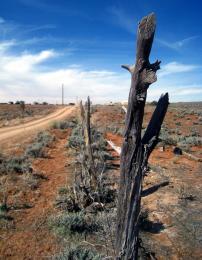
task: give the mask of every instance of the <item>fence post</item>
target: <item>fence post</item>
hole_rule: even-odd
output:
[[[117,222],[116,245],[116,251],[117,259],[130,260],[128,259],[136,260],[138,256],[138,238],[139,232],[138,223],[141,206],[142,183],[147,164],[148,159],[151,152],[154,148],[158,141],[158,137],[161,125],[163,121],[168,105],[168,94],[164,95],[159,101],[158,109],[156,115],[161,117],[156,130],[152,132],[150,130],[156,127],[154,123],[156,116],[151,120],[149,129],[143,143],[141,137],[141,132],[148,86],[157,80],[156,76],[156,72],[160,67],[160,63],[157,59],[156,63],[150,64],[149,57],[153,41],[155,31],[156,23],[155,15],[153,13],[143,18],[139,24],[137,34],[137,45],[136,62],[134,66],[124,65],[122,67],[128,70],[131,74],[131,86],[128,101],[128,105],[126,117],[126,123],[121,155],[121,167],[119,192],[118,199]]]

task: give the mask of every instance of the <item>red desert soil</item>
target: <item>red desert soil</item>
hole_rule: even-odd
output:
[[[151,234],[147,233],[147,240],[153,241],[153,249],[156,254],[157,259],[164,260],[167,253],[166,259],[201,259],[202,253],[199,246],[195,242],[196,237],[187,227],[194,221],[190,219],[184,220],[182,217],[187,209],[184,201],[180,200],[180,197],[186,195],[182,192],[190,192],[190,194],[196,194],[198,195],[201,188],[201,163],[192,160],[183,155],[179,156],[173,155],[173,146],[167,146],[164,152],[160,151],[160,148],[156,148],[152,154],[149,161],[150,164],[161,169],[157,172],[152,170],[146,178],[145,176],[144,186],[144,190],[148,190],[156,186],[158,191],[150,194],[149,196],[143,197],[142,202],[145,208],[151,212],[149,219],[154,222],[159,223],[163,223],[165,230],[155,234]],[[118,135],[110,133],[106,133],[106,139],[111,140],[115,145],[120,146],[122,142],[122,137]],[[193,209],[194,214],[192,216],[195,221],[198,221],[202,218],[194,212],[194,210],[200,209],[199,202],[193,202],[189,209]],[[193,245],[191,249],[187,249],[191,246],[190,238],[194,240]],[[169,179],[169,183],[161,186],[161,184],[166,183]],[[166,253],[162,253],[162,248],[164,248]]]
[[[36,171],[44,174],[48,179],[41,183],[38,189],[22,194],[23,200],[34,206],[29,209],[25,209],[14,211],[10,214],[14,219],[14,228],[0,235],[0,259],[43,259],[51,256],[59,250],[57,240],[49,230],[47,224],[47,220],[56,210],[53,205],[55,200],[58,188],[65,185],[67,183],[71,183],[72,174],[72,170],[66,167],[68,160],[66,153],[65,146],[69,132],[67,131],[62,132],[59,130],[54,130],[53,132],[56,136],[56,140],[53,148],[50,148],[48,152],[48,158],[42,159],[36,159],[33,163],[33,167]]]

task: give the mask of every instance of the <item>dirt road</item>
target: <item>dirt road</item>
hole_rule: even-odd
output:
[[[57,120],[61,120],[70,115],[75,109],[74,105],[73,107],[65,107],[61,109],[57,110],[57,111],[42,118],[23,124],[17,126],[7,127],[0,129],[0,145],[5,144],[8,142],[13,141],[13,143],[16,139],[20,139],[22,137],[26,137],[34,133],[38,130],[42,130],[47,128],[51,123]]]

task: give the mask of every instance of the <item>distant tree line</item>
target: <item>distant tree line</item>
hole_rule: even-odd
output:
[[[25,104],[25,101],[21,100],[17,100],[16,102],[10,101],[7,103],[11,105],[17,104],[15,105],[20,105]],[[40,103],[40,102],[35,101],[34,100],[33,105],[48,105],[48,102],[44,102]],[[8,104],[6,103],[1,103],[4,104]]]

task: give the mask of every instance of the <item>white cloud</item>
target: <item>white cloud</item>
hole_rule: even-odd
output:
[[[156,39],[160,44],[165,46],[169,48],[177,51],[181,49],[184,46],[188,44],[192,41],[198,38],[200,36],[191,36],[175,42],[171,42],[163,40],[158,38]]]
[[[89,94],[94,102],[119,101],[126,100],[128,96],[130,84],[130,75],[124,71],[122,73],[106,70],[87,70],[78,64],[73,64],[60,69],[48,67],[49,59],[54,58],[59,54],[53,50],[46,50],[36,53],[24,53],[12,55],[9,49],[18,43],[14,41],[0,42],[0,64],[1,68],[0,77],[0,97],[1,101],[24,99],[28,102],[36,101],[46,101],[54,103],[61,101],[61,85],[64,84],[65,88],[65,92],[66,102],[75,101],[76,97],[85,99]],[[202,94],[201,86],[196,84],[177,85],[175,82],[171,81],[169,77],[173,78],[173,74],[186,72],[194,70],[197,67],[193,65],[185,65],[177,62],[173,62],[165,65],[156,84],[152,85],[149,89],[148,96],[148,100],[158,99],[162,92],[169,92],[172,100],[176,101],[182,99],[187,100],[200,98]],[[46,62],[46,69],[41,70],[41,65]]]
[[[1,67],[2,68],[4,73],[7,73],[14,74],[18,73],[18,75],[34,70],[34,66],[43,62],[57,55],[53,50],[46,50],[36,54],[23,54],[19,56],[5,56],[1,57],[0,63]]]
[[[15,43],[15,40],[14,40],[8,40],[10,41],[6,41],[0,42],[0,53],[4,53],[17,43]]]
[[[3,50],[0,54],[0,64],[1,68],[0,81],[0,90],[1,98],[7,99],[22,99],[23,97],[30,101],[36,100],[42,100],[46,99],[53,102],[60,101],[60,87],[63,82],[65,86],[65,93],[68,101],[75,100],[76,96],[80,98],[86,98],[87,95],[91,95],[96,101],[102,102],[106,100],[116,99],[120,99],[124,91],[129,87],[129,78],[124,76],[120,76],[114,72],[103,70],[98,71],[94,70],[89,71],[85,70],[80,66],[73,65],[63,69],[51,69],[44,71],[42,71],[40,66],[42,62],[46,62],[51,58],[56,56],[57,52],[50,50],[45,50],[36,54],[24,53],[17,55],[12,55],[7,52],[8,48],[3,48],[3,46],[10,46],[13,44],[5,43],[1,43],[2,49]],[[115,88],[120,94],[116,94]],[[129,92],[125,91],[126,95]]]
[[[171,102],[186,101],[201,101],[202,99],[202,85],[193,84],[181,85],[169,84],[164,87],[162,87],[162,83],[160,80],[159,82],[151,86],[148,91],[148,99],[149,101],[156,100],[159,98],[162,93],[166,93],[167,92],[169,93],[169,97]]]
[[[195,69],[199,67],[198,66],[192,65],[190,65],[179,63],[175,61],[173,62],[171,62],[161,67],[163,68],[159,71],[159,77],[166,76],[166,75],[179,73],[188,72],[195,70]]]

